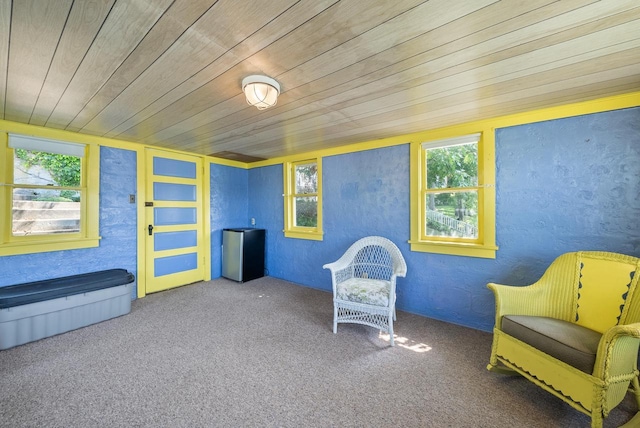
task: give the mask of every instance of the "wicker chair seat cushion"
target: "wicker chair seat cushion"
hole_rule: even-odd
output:
[[[389,281],[365,278],[350,278],[336,285],[336,298],[342,300],[379,306],[387,307],[389,304],[389,299],[391,284]]]
[[[509,335],[526,343],[543,352],[588,374],[592,373],[595,362],[598,345],[602,334],[574,323],[546,317],[510,315],[505,315],[502,319],[502,330]]]

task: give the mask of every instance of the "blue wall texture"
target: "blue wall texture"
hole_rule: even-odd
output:
[[[500,129],[496,130],[496,221],[498,252],[495,260],[411,252],[409,248],[409,145],[403,145],[323,158],[324,241],[283,238],[283,173],[281,165],[244,170],[215,164],[211,164],[211,244],[212,278],[220,277],[221,271],[220,247],[223,228],[249,226],[251,217],[256,218],[256,227],[267,229],[266,265],[269,275],[321,290],[331,291],[330,275],[321,265],[336,260],[355,240],[368,235],[383,235],[394,241],[404,254],[408,267],[407,277],[398,279],[398,309],[487,331],[493,327],[494,307],[493,296],[486,287],[488,281],[522,286],[534,282],[557,256],[567,251],[586,250],[605,250],[640,256],[640,161],[640,107]],[[111,268],[124,268],[136,274],[136,205],[129,203],[129,194],[136,194],[136,153],[131,151],[101,147],[100,233],[102,237],[99,248],[0,257],[0,286]]]
[[[210,183],[211,192],[210,196],[211,212],[211,278],[217,278],[221,276],[221,258],[222,230],[226,228],[234,228],[247,227],[249,223],[248,213],[248,170],[236,168],[215,164],[211,164]]]
[[[129,203],[129,194],[136,194],[136,152],[106,147],[100,147],[100,234],[102,238],[99,247],[95,248],[0,257],[0,286],[2,286],[115,268],[123,268],[137,275],[136,212],[136,204]],[[132,299],[136,296],[135,287],[132,292]]]
[[[500,248],[495,260],[411,252],[409,246],[409,146],[405,145],[323,158],[323,192],[324,240],[320,242],[283,238],[282,166],[273,166],[249,170],[249,212],[267,232],[267,268],[270,275],[311,287],[331,291],[330,273],[321,266],[338,258],[355,240],[368,235],[382,235],[394,241],[404,254],[408,267],[407,277],[398,279],[398,309],[490,332],[494,319],[494,299],[486,285],[489,281],[523,286],[534,282],[557,256],[565,252],[581,250],[605,250],[640,256],[640,229],[636,222],[640,214],[640,107],[513,127],[496,130],[497,241]]]

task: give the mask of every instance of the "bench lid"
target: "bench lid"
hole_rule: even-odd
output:
[[[123,285],[133,282],[135,278],[133,274],[124,269],[111,269],[101,271],[70,276],[0,287],[0,309],[4,309],[16,306],[28,304],[108,288]]]

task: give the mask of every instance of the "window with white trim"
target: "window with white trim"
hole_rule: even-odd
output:
[[[462,136],[415,143],[412,152],[412,165],[414,181],[412,195],[414,199],[412,215],[412,250],[419,251],[492,258],[495,256],[495,189],[493,185],[495,173],[492,131],[487,131]]]
[[[3,221],[0,236],[0,255],[50,251],[98,246],[98,172],[89,173],[89,157],[96,165],[98,153],[91,153],[88,145],[9,133],[3,153],[4,163],[7,167],[3,175],[2,198]]]
[[[295,238],[322,240],[322,175],[321,158],[284,163],[285,232],[285,236]]]

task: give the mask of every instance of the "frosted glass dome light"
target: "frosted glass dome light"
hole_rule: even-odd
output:
[[[280,84],[275,80],[266,76],[258,75],[251,75],[243,79],[242,84],[242,89],[245,94],[248,104],[255,106],[260,110],[263,110],[276,105],[278,96],[280,92]]]

